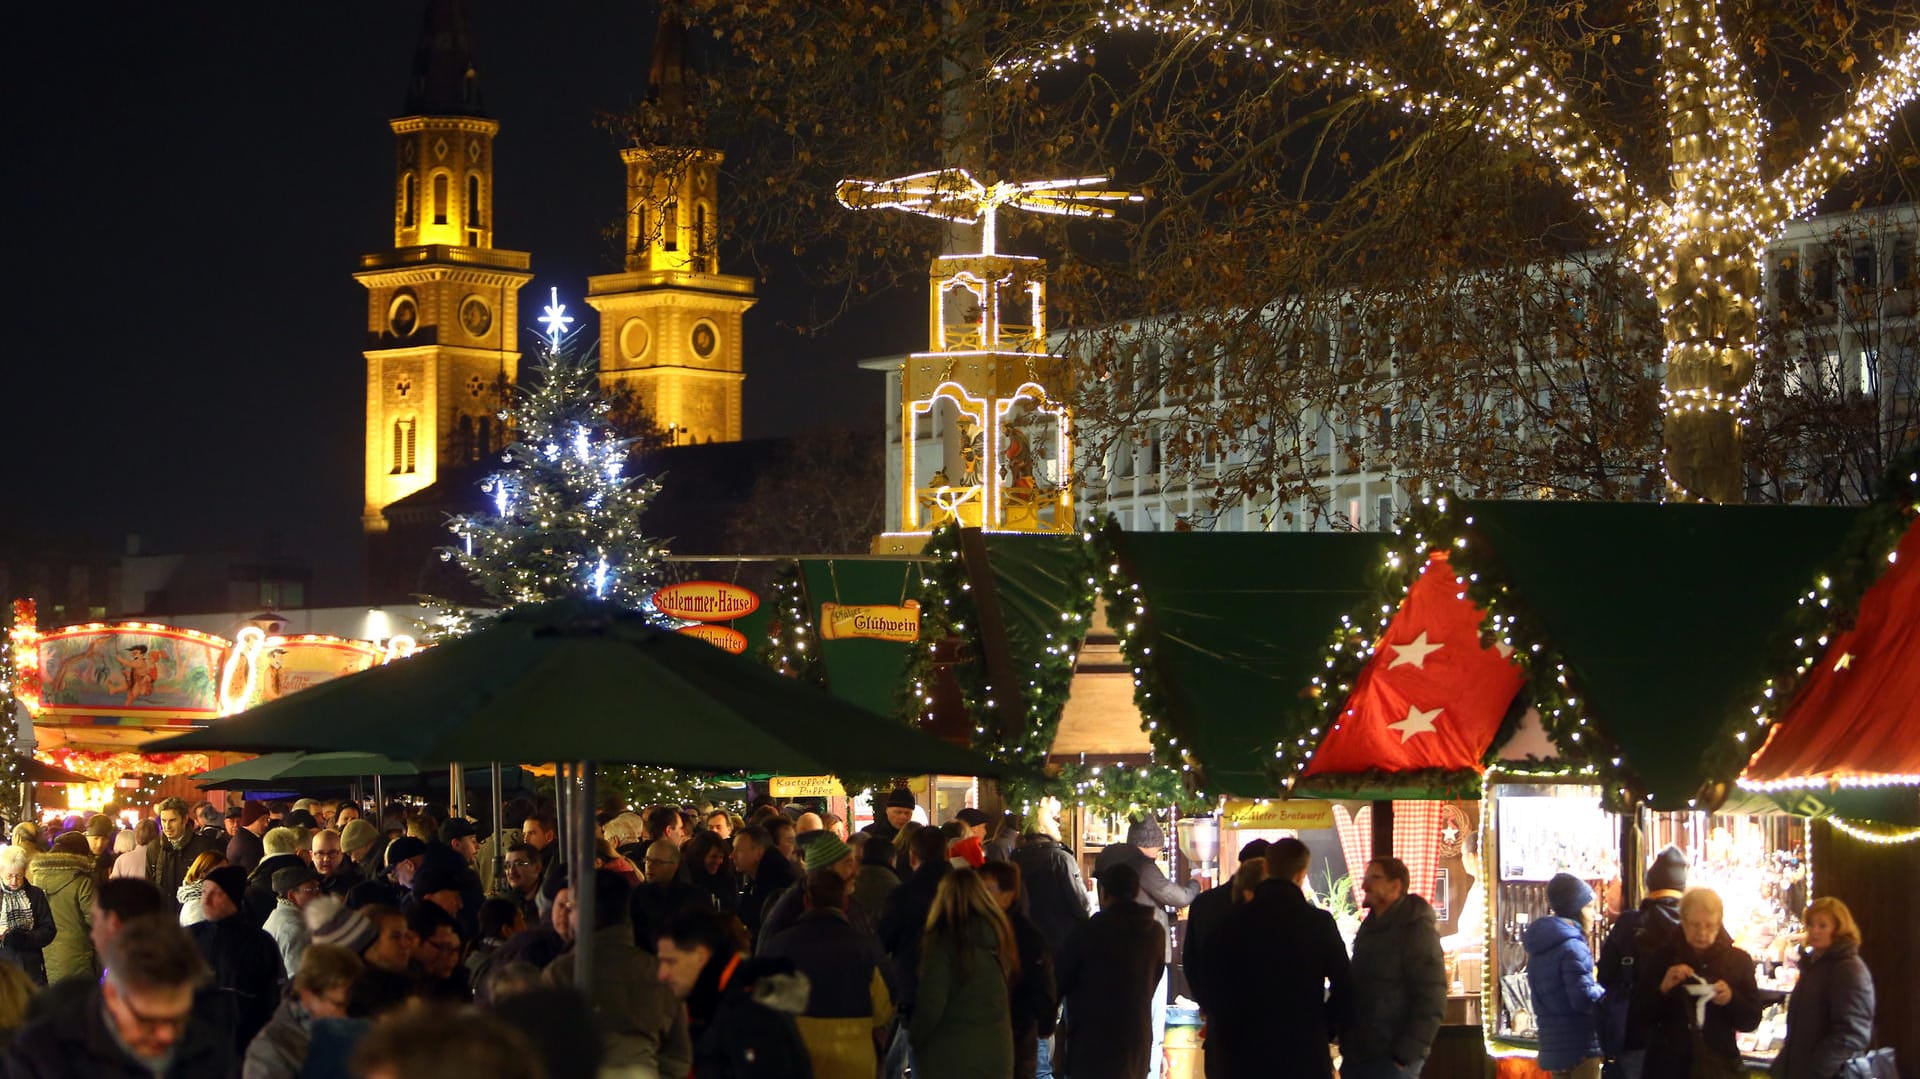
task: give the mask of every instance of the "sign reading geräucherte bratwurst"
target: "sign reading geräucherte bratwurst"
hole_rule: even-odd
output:
[[[663,614],[682,620],[704,622],[730,621],[753,613],[759,606],[759,597],[749,589],[731,584],[713,581],[687,581],[667,586],[655,592],[652,598],[655,607]]]
[[[861,638],[907,643],[917,641],[919,634],[919,606],[917,601],[909,600],[900,605],[847,605],[828,603],[822,604],[821,623],[821,637],[826,640]]]

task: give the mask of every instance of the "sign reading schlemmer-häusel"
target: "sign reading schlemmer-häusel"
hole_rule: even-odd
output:
[[[759,605],[759,598],[752,591],[736,585],[713,581],[688,581],[667,586],[655,592],[652,598],[655,606],[662,614],[679,619],[702,622],[730,621],[751,614]]]
[[[821,615],[821,638],[827,640],[862,638],[908,643],[916,641],[919,635],[919,606],[917,601],[909,600],[901,605],[847,605],[823,603]]]

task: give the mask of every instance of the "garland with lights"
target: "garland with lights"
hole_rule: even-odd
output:
[[[1183,726],[1183,717],[1165,708],[1161,673],[1152,656],[1157,630],[1140,585],[1127,568],[1119,550],[1120,527],[1111,516],[1098,531],[1098,558],[1107,578],[1105,593],[1109,626],[1114,630],[1123,656],[1133,671],[1134,701],[1152,745],[1155,767],[1150,774],[1135,774],[1136,783],[1148,784],[1161,805],[1173,805],[1187,810],[1211,805],[1202,764],[1183,749],[1181,743],[1192,744],[1191,732]],[[1110,771],[1095,774],[1108,783],[1118,778]]]
[[[1877,500],[1866,508],[1844,548],[1845,554],[1815,580],[1812,587],[1800,597],[1770,655],[1768,669],[1773,672],[1764,682],[1749,717],[1737,718],[1709,750],[1708,760],[1714,769],[1738,772],[1755,754],[1818,663],[1832,633],[1850,628],[1863,598],[1896,561],[1897,550],[1920,512],[1920,451],[1908,451],[1894,461]],[[1847,832],[1870,842],[1905,842],[1878,838]],[[1764,790],[1775,785],[1758,784],[1748,789]]]
[[[18,683],[26,696],[38,697],[37,668],[22,670],[16,667],[15,651],[33,647],[32,642],[37,632],[37,616],[31,600],[10,603],[10,619],[5,640],[0,643],[0,732],[0,787],[13,792],[22,791],[26,776],[19,753],[15,690]],[[21,800],[8,797],[4,803],[11,808]],[[33,680],[33,685],[23,684],[23,680]]]
[[[1331,728],[1331,712],[1344,704],[1346,694],[1432,551],[1444,550],[1456,575],[1465,582],[1468,597],[1483,613],[1483,641],[1501,641],[1525,659],[1526,679],[1489,745],[1483,764],[1490,766],[1530,706],[1538,710],[1544,729],[1566,759],[1536,762],[1500,762],[1498,772],[1540,776],[1599,776],[1606,808],[1619,813],[1645,798],[1642,783],[1581,705],[1578,688],[1570,679],[1565,660],[1505,583],[1496,558],[1483,543],[1473,543],[1471,521],[1445,495],[1421,498],[1396,525],[1398,541],[1381,566],[1380,599],[1363,614],[1344,616],[1329,645],[1326,673],[1313,681],[1315,717],[1308,727],[1323,733]],[[1278,746],[1270,768],[1276,782],[1289,787],[1309,761],[1317,744],[1309,738]],[[1443,789],[1471,790],[1482,786],[1484,778],[1437,772],[1431,775],[1393,775],[1394,785],[1425,781]],[[1386,775],[1355,776],[1356,785],[1385,785]]]
[[[922,579],[921,636],[909,662],[903,693],[902,712],[921,721],[932,706],[938,647],[952,638],[965,643],[954,673],[973,726],[972,745],[993,759],[1021,764],[1038,773],[1043,768],[1070,692],[1076,661],[1097,601],[1109,582],[1103,570],[1098,537],[1091,527],[1080,535],[1068,579],[1079,583],[1060,610],[1062,629],[1043,631],[1037,639],[1027,627],[1009,622],[1006,643],[1015,669],[1026,673],[1026,684],[1017,690],[1022,707],[1010,721],[987,674],[972,587],[961,553],[959,528],[947,524],[929,538]],[[1177,772],[1160,766],[1148,769],[1068,763],[1050,768],[1044,781],[1007,780],[1001,785],[1009,804],[1028,804],[1049,796],[1098,811],[1125,816],[1193,803]]]
[[[826,681],[818,647],[814,645],[817,633],[799,562],[788,562],[779,569],[772,583],[769,601],[774,614],[768,628],[766,640],[757,653],[761,661],[783,675],[795,678],[825,689]]]
[[[1467,542],[1457,534],[1443,543],[1429,543],[1427,535],[1445,535],[1455,530],[1426,500],[1421,507],[1394,524],[1394,542],[1375,571],[1374,596],[1363,609],[1344,615],[1330,636],[1323,674],[1314,677],[1302,707],[1307,713],[1297,727],[1306,733],[1276,745],[1274,757],[1266,771],[1280,789],[1293,793],[1303,781],[1304,773],[1337,720],[1359,678],[1378,651],[1379,644],[1420,577],[1433,549],[1445,549],[1457,580],[1474,583],[1457,564]],[[1468,773],[1436,768],[1407,771],[1370,770],[1341,776],[1318,776],[1304,781],[1317,794],[1420,788],[1438,799],[1477,798],[1481,794],[1485,772],[1520,725],[1530,703],[1529,694],[1522,691],[1509,706],[1480,760],[1480,768]],[[1501,763],[1500,772],[1552,774],[1565,770],[1560,762],[1506,761]]]
[[[618,799],[629,811],[643,812],[650,807],[664,805],[702,807],[715,802],[735,803],[734,797],[744,781],[739,776],[719,776],[693,771],[657,766],[610,766],[596,769],[596,781],[602,797]]]

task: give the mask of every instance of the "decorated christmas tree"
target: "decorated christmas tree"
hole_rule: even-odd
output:
[[[602,392],[594,358],[565,344],[566,327],[573,321],[554,294],[541,320],[547,327],[546,340],[518,388],[508,419],[514,440],[503,453],[504,468],[481,481],[493,511],[455,516],[450,525],[457,542],[444,550],[500,610],[573,596],[604,599],[630,609],[651,611],[650,596],[661,586],[664,545],[646,535],[640,520],[660,484],[635,466],[636,442],[617,431],[613,404]],[[598,770],[599,789],[637,809],[662,803],[703,804],[726,785],[701,774],[660,767],[612,766]],[[475,613],[434,600],[439,636],[456,636],[472,627]]]
[[[515,439],[504,451],[505,468],[481,482],[494,511],[457,516],[451,524],[457,542],[445,552],[463,568],[491,601],[503,608],[572,596],[602,598],[632,609],[642,609],[661,582],[662,545],[645,534],[640,519],[659,484],[632,467],[632,440],[620,437],[611,422],[611,405],[601,393],[596,363],[562,343],[565,325],[572,321],[556,298],[547,308],[548,339],[519,387],[509,418]]]

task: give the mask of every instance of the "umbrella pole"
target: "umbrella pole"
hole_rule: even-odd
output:
[[[456,761],[449,764],[449,809],[451,818],[465,817],[466,812],[465,772],[462,763]]]
[[[492,811],[493,881],[504,881],[505,829],[502,787],[502,767],[498,760],[490,763],[490,776]]]
[[[594,766],[592,762],[581,762],[576,766],[577,780],[572,786],[574,821],[569,860],[575,868],[571,875],[576,923],[574,986],[590,997],[593,980],[593,930],[595,923],[595,887]]]
[[[376,828],[383,828],[385,802],[383,777],[377,772],[374,776],[374,797],[373,822]]]

